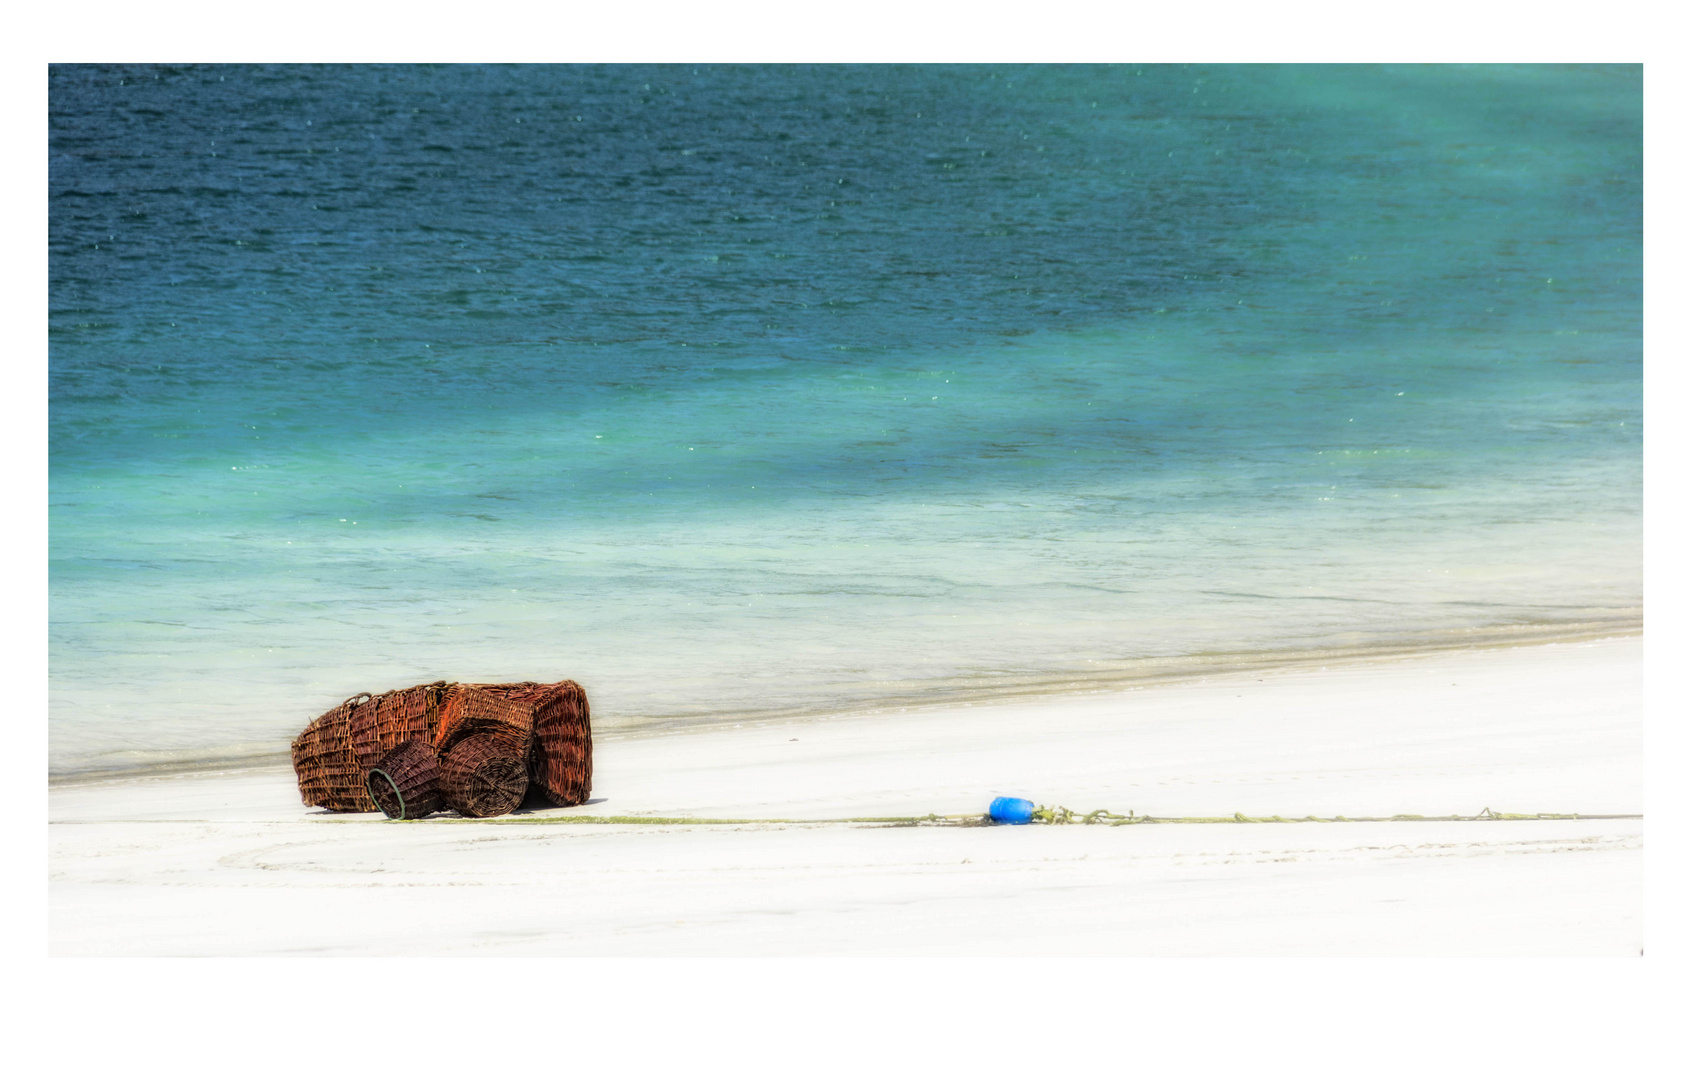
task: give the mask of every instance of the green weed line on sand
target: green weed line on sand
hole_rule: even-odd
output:
[[[1517,821],[1556,820],[1642,820],[1642,814],[1504,813],[1485,808],[1478,814],[1437,816],[1402,814],[1383,817],[1342,816],[1320,817],[1247,816],[1238,812],[1230,817],[1174,817],[1112,813],[1102,809],[1083,814],[1061,807],[1036,806],[1030,824],[1059,825],[1073,824],[1118,826],[1125,825],[1254,824]],[[987,814],[943,815],[931,814],[923,816],[885,817],[850,817],[811,819],[783,818],[714,818],[641,816],[637,815],[507,816],[494,818],[440,817],[408,820],[390,819],[389,824],[478,823],[501,825],[655,825],[678,826],[773,825],[855,825],[871,827],[977,827],[997,825]]]

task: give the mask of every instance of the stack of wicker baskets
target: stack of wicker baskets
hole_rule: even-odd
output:
[[[437,682],[376,695],[358,694],[313,720],[291,745],[302,802],[336,811],[384,812],[388,817],[414,819],[445,808],[473,818],[506,815],[533,797],[561,806],[580,805],[590,797],[592,763],[589,705],[584,690],[574,681],[549,684],[527,683],[490,685]]]

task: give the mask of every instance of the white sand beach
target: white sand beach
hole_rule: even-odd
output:
[[[788,823],[708,825],[568,823],[579,815],[786,819],[978,813],[999,793],[1072,808],[1168,816],[1365,816],[1509,813],[1642,814],[1641,638],[1634,636],[1250,671],[1127,690],[670,734],[599,737],[592,805],[481,822],[439,816],[411,824],[304,808],[286,767],[56,784],[48,794],[51,955],[634,955],[1637,956],[1643,945],[1641,819],[950,828]]]

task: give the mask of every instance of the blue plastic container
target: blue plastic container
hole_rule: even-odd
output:
[[[1021,798],[997,797],[990,804],[988,814],[993,821],[1004,824],[1025,824],[1031,822],[1034,805],[1031,801]]]

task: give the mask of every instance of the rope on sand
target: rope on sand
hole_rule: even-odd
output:
[[[1035,806],[1030,824],[1064,825],[1071,824],[1117,826],[1128,825],[1365,823],[1598,820],[1642,820],[1643,814],[1504,813],[1485,808],[1478,814],[1437,816],[1400,814],[1384,817],[1348,816],[1318,817],[1249,816],[1237,813],[1230,817],[1175,817],[1113,813],[1103,809],[1081,814],[1060,806]],[[425,819],[436,822],[468,821],[478,824],[543,825],[566,824],[617,825],[676,825],[699,826],[780,824],[785,825],[812,825],[843,824],[901,827],[933,826],[972,827],[996,825],[987,814],[963,815],[931,814],[919,817],[849,817],[820,819],[663,817],[626,815],[604,816],[540,816],[518,815],[487,819],[444,817]],[[390,824],[420,823],[391,819]]]
[[[1642,819],[1642,814],[1612,814],[1584,815],[1573,813],[1542,813],[1524,814],[1496,812],[1487,807],[1475,816],[1451,815],[1438,816],[1399,814],[1385,817],[1349,816],[1322,817],[1312,816],[1297,817],[1269,816],[1249,817],[1238,812],[1231,817],[1159,817],[1148,815],[1136,816],[1132,810],[1121,816],[1102,809],[1082,815],[1061,806],[1052,807],[1036,806],[1032,814],[1032,822],[1048,824],[1099,824],[1113,826],[1139,824],[1231,824],[1235,823],[1434,822],[1474,821]]]

